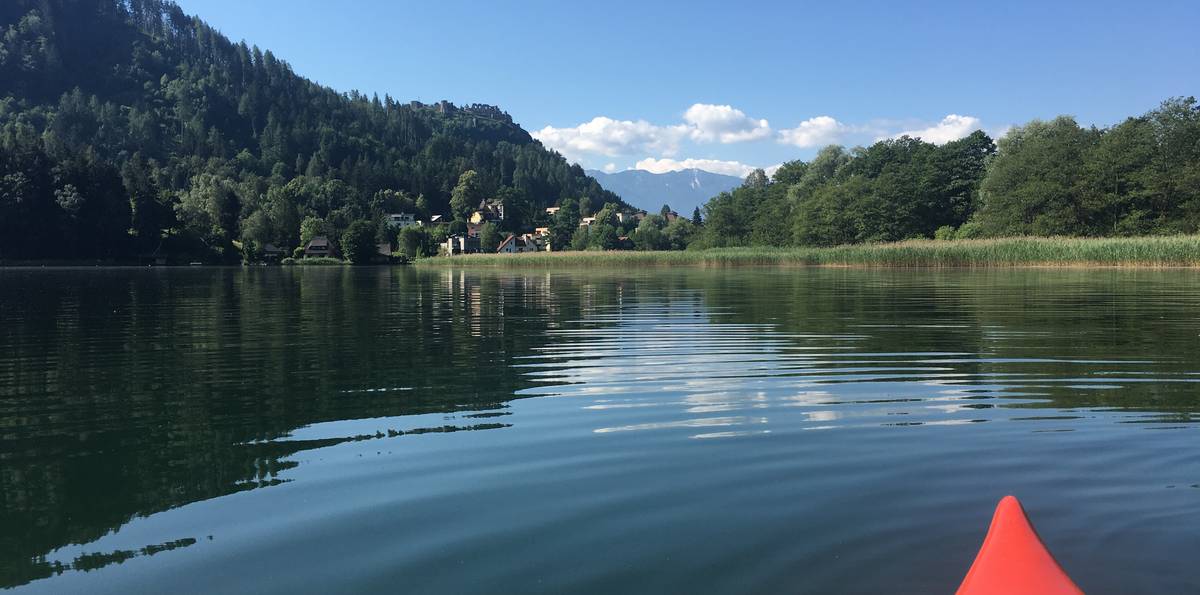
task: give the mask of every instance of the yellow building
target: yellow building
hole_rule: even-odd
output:
[[[484,199],[480,204],[478,208],[472,213],[468,219],[469,222],[475,224],[481,224],[487,221],[500,221],[504,220],[504,206],[502,202],[498,201],[491,201]]]

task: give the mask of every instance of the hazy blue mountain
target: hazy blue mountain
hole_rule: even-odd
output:
[[[702,205],[710,198],[720,193],[740,186],[744,180],[738,177],[713,173],[697,169],[688,169],[658,174],[640,170],[629,170],[613,173],[607,173],[597,170],[589,170],[585,173],[596,179],[603,188],[619,195],[628,203],[651,212],[657,212],[665,202],[676,212],[690,216],[694,208]]]

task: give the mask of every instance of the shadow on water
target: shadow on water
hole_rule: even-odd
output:
[[[282,483],[302,452],[348,442],[419,434],[506,428],[519,423],[507,404],[515,398],[555,395],[590,396],[589,410],[676,406],[684,412],[595,428],[597,433],[682,428],[696,438],[725,438],[771,431],[763,411],[776,407],[804,407],[803,429],[826,429],[853,422],[898,428],[947,423],[979,423],[1002,419],[1046,424],[1050,432],[1094,409],[1125,411],[1119,422],[1167,428],[1190,426],[1198,420],[1197,281],[1190,274],[1117,271],[998,271],[746,270],[574,274],[340,269],[0,270],[0,588],[71,570],[88,570],[197,543],[201,534],[136,549],[84,555],[67,564],[46,558],[56,548],[95,541],[134,519],[202,500]],[[296,438],[297,430],[326,422],[391,417],[377,433]],[[635,386],[638,393],[682,395],[668,403],[623,396]]]
[[[541,329],[586,315],[584,309],[618,300],[619,285],[592,288],[583,296],[575,286],[544,277],[504,278],[445,273],[431,276],[404,269],[276,269],[102,270],[0,271],[0,516],[0,586],[20,584],[64,570],[43,556],[61,545],[93,541],[135,518],[197,501],[280,483],[279,472],[296,465],[295,453],[375,436],[352,435],[311,440],[286,440],[294,429],[323,421],[443,413],[443,426],[387,429],[381,436],[503,428],[504,402],[532,383],[507,363],[543,341]],[[129,557],[119,553],[72,565],[87,568]]]

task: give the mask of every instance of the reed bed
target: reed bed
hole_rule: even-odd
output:
[[[954,241],[914,240],[892,243],[852,245],[824,248],[724,248],[668,252],[635,252],[631,251],[530,253],[513,255],[479,254],[421,259],[416,263],[422,266],[450,266],[516,268],[539,267],[736,266],[789,266],[933,267],[1200,267],[1200,235],[1121,238],[1029,237]]]

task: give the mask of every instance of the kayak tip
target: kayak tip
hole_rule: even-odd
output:
[[[1024,594],[1053,595],[1081,595],[1082,591],[1070,578],[1051,554],[1038,535],[1019,500],[1014,495],[1007,495],[999,501],[983,543],[972,565],[958,590],[956,595],[1020,595]]]

